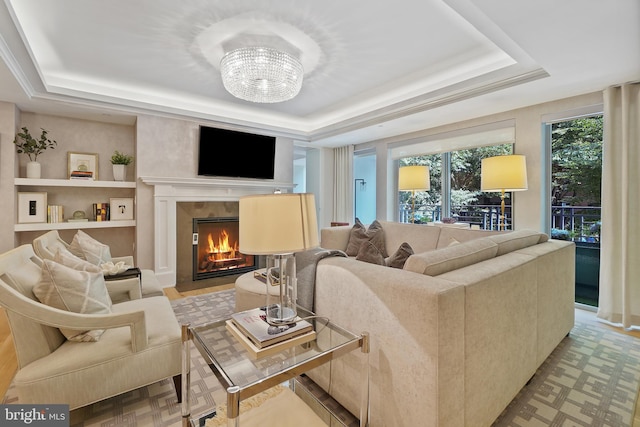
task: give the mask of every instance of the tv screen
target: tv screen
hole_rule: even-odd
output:
[[[207,176],[266,179],[274,179],[274,167],[276,138],[272,137],[216,128],[200,126],[199,147],[198,175]]]

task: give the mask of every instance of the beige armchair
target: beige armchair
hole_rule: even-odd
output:
[[[42,260],[36,257],[31,245],[24,245],[0,255],[0,305],[6,309],[15,346],[19,369],[13,381],[21,404],[66,404],[75,409],[173,376],[179,400],[181,361],[181,330],[168,299],[164,297],[152,297],[128,301],[112,305],[110,314],[79,314],[50,307],[35,299],[33,289],[41,279]],[[76,342],[66,340],[58,328],[77,330],[106,329],[98,342]]]
[[[161,286],[152,270],[141,269],[141,279],[133,278],[108,281],[107,284],[110,296],[114,302],[140,298],[141,297],[160,296],[164,295]],[[47,259],[54,260],[55,255],[59,248],[69,249],[69,244],[63,240],[55,229],[33,239],[33,248],[36,255],[42,259]],[[127,265],[132,266],[135,264],[132,256],[112,257],[114,263],[122,261]]]

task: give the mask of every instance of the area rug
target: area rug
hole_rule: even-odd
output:
[[[632,426],[636,399],[640,378],[640,339],[615,332],[594,320],[590,322],[577,321],[569,337],[565,338],[538,370],[531,382],[523,388],[494,424],[497,427],[552,426],[614,426],[627,427]]]

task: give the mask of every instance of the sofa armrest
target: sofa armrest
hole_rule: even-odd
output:
[[[115,314],[81,314],[58,309],[30,299],[5,284],[0,284],[0,304],[8,310],[15,312],[38,323],[54,327],[78,330],[97,329],[108,329],[124,327],[130,327],[132,351],[137,352],[143,350],[148,346],[148,341],[144,310]]]
[[[350,234],[352,227],[350,226],[338,226],[340,227],[321,228],[321,247],[327,249],[335,249],[339,250],[346,251],[349,240]]]
[[[460,396],[464,394],[464,288],[456,283],[407,271],[367,263],[353,259],[336,257],[323,259],[318,264],[316,283],[316,313],[354,333],[370,332],[370,351],[369,355],[371,418],[377,420],[379,425],[464,425],[464,406]],[[349,410],[358,413],[360,398],[360,372],[365,356],[353,351],[308,375]]]
[[[140,279],[137,277],[131,277],[117,280],[109,280],[105,282],[108,291],[113,300],[119,300],[123,294],[128,296],[127,300],[142,299]]]

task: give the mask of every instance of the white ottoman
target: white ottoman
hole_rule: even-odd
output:
[[[266,305],[266,283],[254,277],[254,273],[263,273],[266,269],[259,269],[244,274],[238,277],[235,282],[235,310],[238,312]],[[274,287],[269,291],[273,295],[278,295],[278,287]]]

